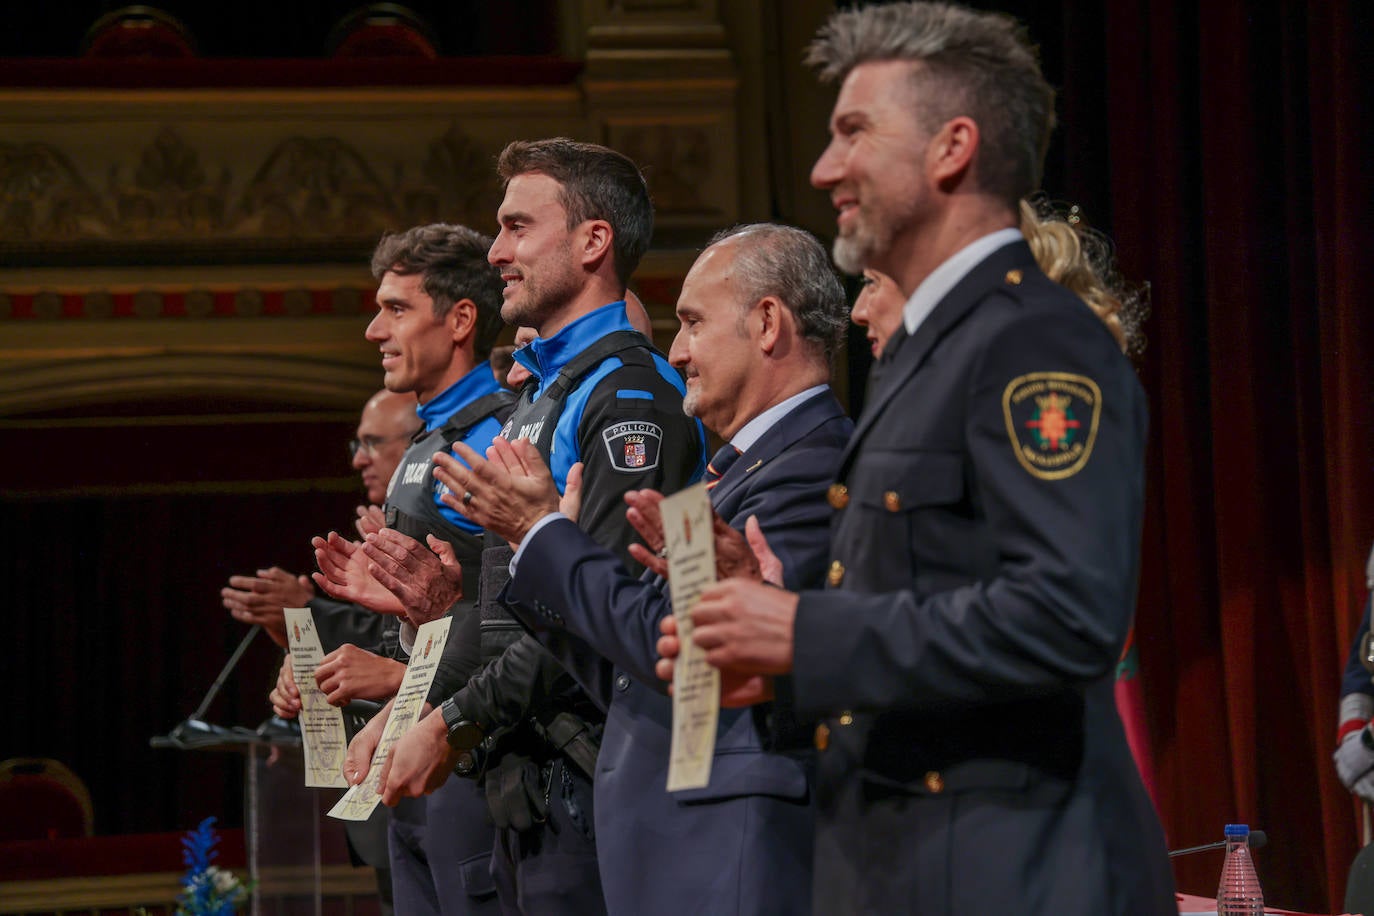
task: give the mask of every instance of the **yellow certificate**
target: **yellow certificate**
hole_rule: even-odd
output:
[[[309,608],[284,608],[284,614],[293,676],[301,699],[300,725],[303,743],[305,785],[309,787],[334,787],[347,786],[342,769],[347,740],[341,709],[330,705],[315,681],[315,671],[325,655]]]
[[[362,782],[348,790],[327,814],[337,819],[358,821],[367,820],[380,801],[379,781],[384,764],[393,746],[419,719],[449,632],[451,618],[443,617],[425,624],[418,629],[411,657],[382,736],[372,757],[367,775]]]
[[[667,791],[701,788],[709,784],[715,745],[719,707],[720,679],[718,670],[706,663],[705,652],[692,642],[692,625],[689,614],[701,592],[716,580],[712,509],[705,486],[698,484],[663,500],[661,505],[670,582],[670,591],[681,649],[674,667],[672,707],[673,722]]]

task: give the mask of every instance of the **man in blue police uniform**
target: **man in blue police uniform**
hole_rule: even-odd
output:
[[[1144,486],[1145,397],[1131,367],[1103,323],[1081,301],[1043,276],[1016,227],[1018,200],[1036,188],[1052,123],[1053,95],[1020,28],[1011,19],[938,4],[906,3],[836,13],[810,51],[824,76],[843,80],[830,123],[832,139],[811,173],[839,210],[835,261],[849,273],[869,266],[890,275],[911,298],[829,494],[835,510],[826,590],[799,594],[736,578],[713,586],[693,610],[694,639],[723,674],[723,696],[734,704],[774,693],[779,704],[819,719],[814,911],[832,913],[1176,914],[1162,831],[1133,763],[1113,701],[1113,669],[1132,620]]]
[[[669,795],[666,788],[673,711],[664,686],[654,675],[659,620],[673,611],[663,577],[637,578],[558,510],[559,497],[546,473],[528,478],[542,489],[481,479],[488,467],[473,461],[474,474],[456,474],[487,530],[520,544],[505,600],[608,713],[594,786],[602,885],[610,913],[792,914],[809,909],[813,819],[809,752],[775,753],[763,727],[765,709],[724,711],[719,719],[710,786]],[[708,466],[706,478],[715,511],[742,533],[751,516],[772,539],[791,588],[820,585],[827,560],[829,510],[824,496],[852,427],[828,386],[832,358],[847,325],[844,295],[821,245],[802,229],[752,224],[718,235],[687,274],[677,308],[681,327],[668,357],[687,377],[685,408],[727,442]]]
[[[531,374],[502,436],[528,440],[546,457],[561,492],[573,464],[584,464],[580,525],[594,540],[622,556],[634,535],[624,518],[623,492],[644,488],[677,489],[701,476],[704,437],[699,424],[682,414],[683,383],[674,369],[628,321],[623,299],[627,279],[648,247],[653,214],[644,180],[631,160],[604,147],[560,139],[510,143],[497,163],[507,188],[498,216],[501,229],[488,255],[506,283],[502,316],[508,323],[536,328],[539,337],[514,355]],[[383,800],[422,793],[443,781],[461,756],[490,747],[484,783],[498,832],[492,867],[503,904],[510,912],[591,914],[605,909],[597,869],[591,783],[604,714],[497,600],[509,566],[510,550],[502,543],[485,551],[479,583],[482,649],[491,662],[466,684],[438,677],[429,700],[443,703],[399,742],[390,756]],[[349,762],[364,773],[375,729],[350,745]],[[440,454],[435,477],[449,484],[460,463]],[[459,490],[444,497],[451,505],[477,511],[474,494]],[[395,567],[404,577],[417,574],[416,567]]]
[[[433,476],[433,454],[459,441],[484,449],[499,432],[514,400],[495,380],[486,358],[500,330],[501,279],[485,260],[491,239],[462,226],[434,224],[383,237],[374,254],[371,269],[378,280],[377,313],[367,328],[366,338],[379,346],[388,390],[415,392],[422,426],[401,461],[388,488],[385,511],[387,529],[394,540],[425,551],[440,550],[457,563],[474,568],[480,564],[482,528],[442,501],[445,489]],[[499,911],[489,869],[493,832],[483,796],[470,782],[457,781],[426,799],[399,807],[391,823],[391,852],[395,906],[399,913],[462,914]],[[374,580],[364,586],[344,572],[355,549],[334,534],[326,541],[316,540],[321,567],[315,581],[338,597],[356,601],[375,610],[399,615],[404,609],[399,600]],[[452,638],[441,665],[464,679],[476,669],[475,616],[451,588],[439,613],[453,610],[456,638],[467,621],[473,622],[468,639]],[[388,629],[377,653],[404,661],[414,640],[414,627],[407,621]]]

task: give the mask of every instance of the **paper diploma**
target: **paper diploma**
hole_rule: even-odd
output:
[[[681,649],[674,666],[672,706],[672,732],[667,791],[702,788],[709,784],[716,739],[720,689],[720,672],[706,662],[705,651],[693,644],[690,612],[702,591],[716,581],[712,509],[705,486],[699,484],[664,499],[660,506],[663,519],[671,595]]]
[[[451,618],[443,617],[422,625],[418,630],[409,662],[381,738],[370,762],[368,773],[362,782],[350,788],[328,812],[329,816],[339,819],[359,821],[367,820],[380,801],[379,782],[384,764],[393,746],[419,719],[449,633]]]
[[[292,672],[301,700],[300,723],[303,745],[305,785],[309,787],[337,787],[348,786],[341,770],[347,744],[347,739],[341,710],[329,704],[315,680],[315,672],[325,655],[309,608],[284,608],[285,621]]]

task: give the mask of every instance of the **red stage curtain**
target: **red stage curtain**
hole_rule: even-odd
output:
[[[1112,226],[1127,275],[1151,281],[1154,305],[1142,375],[1152,399],[1149,499],[1137,634],[1156,761],[1158,800],[1172,846],[1218,840],[1225,821],[1249,822],[1270,832],[1271,846],[1256,857],[1268,901],[1302,910],[1339,909],[1347,868],[1357,849],[1355,813],[1330,764],[1339,676],[1361,607],[1362,569],[1374,530],[1374,317],[1358,265],[1373,252],[1374,58],[1368,45],[1372,13],[1364,3],[1224,0],[1202,4],[1125,0],[1109,5],[1104,25]],[[1178,864],[1180,890],[1211,894],[1221,862],[1206,854]]]

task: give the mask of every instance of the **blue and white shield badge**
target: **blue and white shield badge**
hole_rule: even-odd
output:
[[[611,464],[616,470],[629,473],[637,473],[658,467],[662,434],[661,428],[654,423],[641,421],[626,421],[611,426],[603,430],[602,435],[607,448]]]

